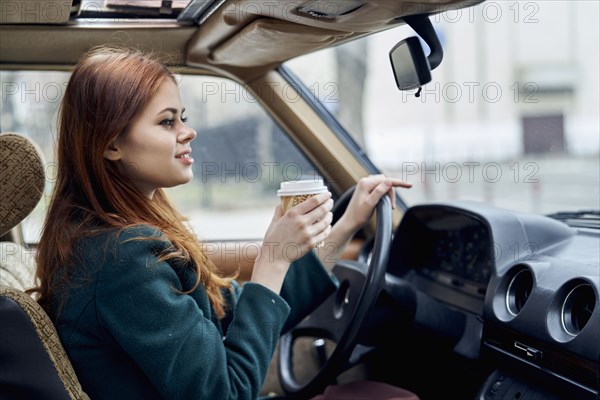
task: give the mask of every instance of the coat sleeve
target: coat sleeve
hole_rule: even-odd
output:
[[[280,295],[289,304],[291,311],[283,329],[284,332],[290,329],[294,326],[318,306],[331,294],[335,291],[337,286],[331,276],[326,270],[315,253],[311,251],[303,257],[292,263],[284,281]]]
[[[289,314],[289,306],[281,297],[261,285],[249,283],[241,288],[233,313],[233,317],[224,338],[210,316],[210,310],[203,310],[191,296],[176,293],[182,289],[177,275],[168,263],[159,261],[156,256],[155,240],[129,240],[133,238],[156,236],[159,232],[149,227],[126,230],[118,240],[113,260],[105,265],[97,282],[95,297],[98,323],[139,366],[166,399],[256,399],[263,382],[281,330]]]

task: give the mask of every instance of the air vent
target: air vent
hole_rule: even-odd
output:
[[[531,271],[527,268],[522,268],[513,275],[508,284],[506,292],[506,306],[508,311],[512,316],[516,316],[521,311],[528,299],[533,289],[534,279]]]
[[[587,283],[580,283],[571,289],[566,296],[562,304],[561,311],[561,321],[562,327],[570,336],[577,336],[587,324],[591,317],[595,307],[596,299],[595,293],[591,285]]]

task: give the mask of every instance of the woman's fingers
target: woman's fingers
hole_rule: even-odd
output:
[[[332,229],[332,225],[328,225],[325,229],[318,234],[318,235],[314,236],[313,240],[310,244],[311,249],[312,248],[319,245],[319,244],[323,244],[330,234]]]
[[[363,187],[368,193],[367,200],[368,204],[374,207],[382,196],[387,193],[390,199],[393,208],[395,208],[395,196],[394,187],[411,188],[413,184],[396,178],[389,178],[383,175],[372,175],[360,180],[359,187],[362,182]]]
[[[303,216],[301,226],[303,227],[305,234],[304,238],[309,247],[312,247],[315,243],[319,243],[327,237],[331,228],[331,224],[333,220],[333,215],[331,211],[333,202],[330,198],[329,200]]]
[[[387,178],[389,179],[385,182],[389,182],[390,186],[388,193],[392,205],[392,209],[396,207],[394,186],[395,187],[408,188],[412,188],[412,183],[408,182],[395,178]]]
[[[318,207],[322,204],[326,202],[331,198],[331,192],[326,192],[312,196],[298,204],[289,209],[286,213],[292,216],[297,216],[306,214]]]
[[[327,201],[321,204],[304,215],[303,220],[306,224],[311,224],[317,221],[321,220],[329,213],[330,213],[333,208],[333,199],[328,199]]]
[[[412,183],[396,178],[389,178],[389,176],[386,180],[391,182],[393,186],[398,187],[403,187],[408,188],[412,187]]]
[[[374,207],[377,203],[381,197],[383,197],[386,193],[393,192],[392,186],[386,181],[381,182],[372,189],[367,197],[367,203]]]
[[[331,229],[333,201],[331,198],[331,193],[325,193],[313,196],[288,210],[283,217],[282,224],[288,227],[284,241],[298,245],[303,252],[306,251],[327,237]]]
[[[333,213],[329,212],[321,219],[316,221],[311,225],[309,227],[309,233],[313,236],[319,235],[319,234],[325,230],[331,225],[333,218]]]
[[[307,223],[309,224],[315,221],[321,220],[333,207],[333,201],[331,198],[331,193],[328,192],[311,197],[299,204],[291,208],[288,212],[290,218],[299,218],[302,223]]]
[[[326,239],[331,230],[333,201],[331,197],[331,193],[327,192],[313,196],[293,207],[283,215],[277,211],[273,219],[284,218],[280,222],[288,227],[285,241],[295,242],[303,248],[309,247],[313,244],[321,242]],[[396,178],[391,178],[381,175],[371,175],[363,178],[358,182],[356,190],[347,210],[351,215],[348,220],[353,224],[359,226],[365,223],[371,216],[374,208],[380,199],[387,194],[390,198],[392,207],[395,207],[395,187],[410,188],[412,184]]]

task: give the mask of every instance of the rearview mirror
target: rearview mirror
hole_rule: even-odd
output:
[[[395,46],[391,50],[389,54],[392,67],[397,86],[401,90],[408,90],[417,89],[431,81],[431,73],[429,61],[425,55],[418,37],[413,36],[401,41]]]
[[[436,32],[428,16],[426,15],[411,15],[404,18],[404,22],[410,26],[424,41],[430,49],[430,54],[426,57],[418,37],[410,37],[398,43],[390,52],[390,58],[397,85],[400,90],[404,90],[419,89],[414,96],[419,97],[421,86],[431,81],[431,71],[439,66],[443,58],[443,49]]]

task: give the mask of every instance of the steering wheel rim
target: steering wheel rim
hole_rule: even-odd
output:
[[[281,337],[278,361],[278,369],[281,387],[289,398],[308,398],[320,393],[327,384],[340,373],[348,362],[357,343],[360,329],[372,308],[375,304],[384,284],[388,259],[392,238],[392,211],[389,196],[383,196],[378,203],[375,210],[376,216],[376,225],[372,255],[368,267],[365,279],[355,304],[351,317],[331,355],[311,379],[303,383],[298,382],[293,371],[293,358],[294,328]],[[337,209],[346,207],[354,191],[355,185],[344,193],[338,201],[334,210],[334,221]],[[337,291],[343,287],[342,283]],[[332,296],[336,296],[335,292]]]

